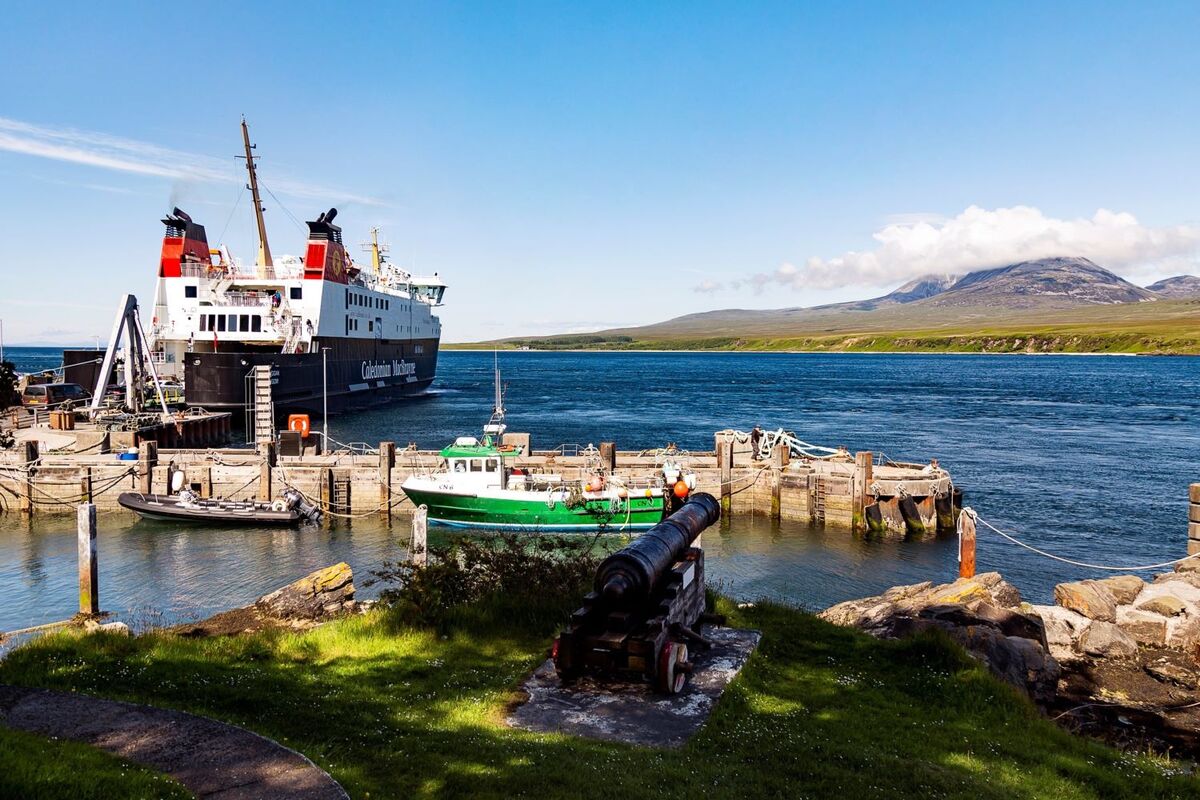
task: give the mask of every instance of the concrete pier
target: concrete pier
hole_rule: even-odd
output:
[[[112,453],[26,452],[22,449],[0,453],[0,510],[30,513],[73,513],[76,503],[90,501],[101,511],[118,510],[117,497],[120,492],[167,493],[172,473],[181,472],[183,484],[204,497],[265,500],[291,485],[332,513],[333,518],[410,516],[413,510],[400,486],[411,474],[439,468],[438,452],[399,448],[387,441],[367,452],[332,452],[319,455],[285,456],[266,443],[255,449],[171,449],[158,442],[145,442],[136,461],[121,461]],[[696,490],[712,493],[731,514],[753,514],[897,534],[920,534],[953,528],[957,508],[949,507],[954,487],[947,471],[931,465],[878,462],[871,453],[846,453],[823,459],[792,459],[782,445],[766,461],[753,458],[748,445],[716,435],[712,452],[623,451],[608,443],[591,455],[540,450],[516,459],[514,465],[527,471],[559,474],[570,481],[609,464],[617,477],[648,476],[657,473],[667,458],[696,473]],[[529,434],[513,434],[527,442]]]

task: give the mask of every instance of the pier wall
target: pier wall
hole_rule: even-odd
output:
[[[340,453],[285,457],[277,455],[273,446],[264,445],[258,450],[220,450],[158,449],[155,443],[142,443],[137,461],[119,461],[114,454],[39,454],[35,448],[0,453],[0,512],[35,514],[73,513],[78,502],[94,502],[100,511],[121,511],[116,498],[122,492],[167,493],[173,472],[183,472],[183,482],[204,497],[239,499],[274,499],[290,486],[332,511],[331,519],[407,517],[413,510],[400,486],[411,474],[436,469],[441,461],[435,451],[397,450],[392,443],[382,443],[377,452],[365,454]],[[933,532],[940,526],[934,498],[952,488],[948,476],[922,480],[910,464],[907,468],[874,466],[868,458],[790,462],[782,452],[767,461],[753,461],[748,446],[724,449],[719,443],[716,451],[686,453],[670,457],[697,475],[696,490],[719,496],[729,515],[757,514],[776,518],[898,533]],[[555,473],[572,480],[592,471],[585,457],[537,450],[533,454],[516,459],[516,466],[532,471]],[[615,474],[619,479],[656,474],[664,458],[661,453],[615,451]],[[878,509],[879,524],[871,526],[864,509],[871,505]],[[900,507],[907,497],[908,514]]]

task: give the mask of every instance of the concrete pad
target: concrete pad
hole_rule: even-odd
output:
[[[523,685],[528,699],[509,714],[506,721],[512,727],[541,733],[559,733],[653,747],[680,747],[703,726],[726,687],[740,671],[762,637],[758,631],[705,626],[700,633],[713,642],[713,647],[705,652],[689,646],[689,657],[695,668],[683,691],[676,695],[659,694],[646,682],[607,680],[586,676],[566,686],[557,677],[552,660],[545,661]]]
[[[66,433],[44,428],[27,428],[13,431],[15,442],[18,446],[27,441],[38,441],[44,443],[43,447],[49,450],[55,450],[75,446],[76,438],[74,434]]]

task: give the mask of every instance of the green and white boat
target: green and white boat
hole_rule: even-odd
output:
[[[440,451],[441,467],[431,473],[411,475],[401,486],[415,506],[427,506],[429,522],[450,527],[548,532],[633,531],[649,529],[663,519],[669,485],[661,475],[638,480],[622,480],[598,470],[584,470],[586,477],[569,480],[560,475],[526,470],[516,467],[516,459],[522,455],[520,447],[501,445],[505,428],[503,398],[497,368],[495,410],[481,437],[464,436]]]

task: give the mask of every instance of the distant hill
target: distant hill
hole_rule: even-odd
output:
[[[1195,304],[1137,286],[1086,259],[1062,257],[1022,262],[962,275],[927,275],[916,279],[881,297],[822,306],[775,309],[725,309],[686,315],[650,325],[605,330],[594,333],[511,338],[500,342],[457,345],[461,347],[527,346],[533,349],[581,349],[882,350],[1018,352],[1135,352],[1200,353],[1200,310]],[[1181,276],[1199,284],[1200,279]]]
[[[1189,275],[1182,275],[1161,280],[1144,288],[1158,295],[1175,299],[1181,299],[1200,298],[1200,277]]]

